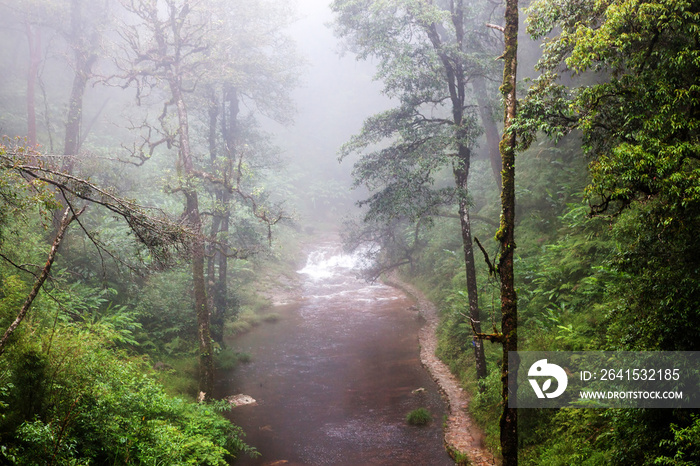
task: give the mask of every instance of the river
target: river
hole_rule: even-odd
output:
[[[236,407],[229,417],[246,431],[246,442],[258,449],[263,455],[255,459],[241,457],[235,465],[454,465],[443,447],[442,425],[445,407],[436,386],[419,361],[418,332],[420,324],[412,302],[398,290],[381,284],[370,284],[355,277],[361,262],[359,255],[343,255],[336,241],[320,244],[310,253],[305,267],[299,271],[300,291],[290,302],[276,306],[274,310],[281,318],[277,322],[264,324],[230,342],[237,350],[249,353],[253,361],[239,366],[218,380],[218,391],[231,394],[244,393],[256,399],[257,405]],[[433,414],[433,421],[426,427],[409,426],[404,420],[408,411],[424,406]]]

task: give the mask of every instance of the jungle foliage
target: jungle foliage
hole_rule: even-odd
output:
[[[33,302],[27,317],[10,337],[7,350],[0,361],[0,457],[1,464],[200,464],[223,465],[241,452],[255,453],[242,440],[242,432],[220,414],[229,407],[224,404],[196,404],[185,397],[169,395],[158,380],[151,358],[159,354],[141,343],[152,341],[168,342],[168,336],[156,332],[148,333],[149,315],[118,291],[95,283],[88,279],[78,280],[59,258],[50,279]],[[1,266],[0,319],[4,330],[13,321],[34,279],[33,264],[45,259],[46,239],[52,236],[52,210],[59,202],[46,184],[36,180],[30,183],[11,169],[3,168],[0,173],[2,211],[8,213],[1,225],[0,252],[4,261]]]
[[[269,191],[269,174],[279,166],[278,152],[259,124],[261,116],[287,125],[294,111],[289,97],[300,63],[286,32],[291,10],[276,1],[237,2],[172,0],[36,1],[0,3],[2,48],[0,60],[7,65],[0,91],[0,131],[7,135],[0,142],[0,326],[0,464],[36,465],[119,464],[192,464],[225,465],[240,454],[258,454],[242,440],[245,435],[225,417],[231,405],[213,401],[213,371],[250,357],[227,347],[224,338],[239,314],[259,305],[261,299],[245,286],[255,278],[255,255],[272,255],[273,229],[286,218]]]
[[[698,221],[699,100],[698,88],[700,3],[696,1],[634,0],[536,0],[522,6],[528,33],[541,48],[534,78],[518,84],[527,91],[509,133],[517,137],[516,182],[515,273],[519,313],[518,350],[580,350],[697,351],[700,338]],[[415,187],[415,173],[394,169],[382,179],[367,172],[374,167],[389,168],[397,160],[417,160],[416,168],[440,164],[450,153],[439,134],[416,139],[434,156],[418,151],[421,156],[401,158],[396,154],[411,154],[412,146],[403,147],[406,131],[421,127],[408,121],[396,133],[393,144],[382,146],[355,166],[357,178],[376,190],[367,202],[367,227],[376,231],[371,241],[380,242],[387,257],[410,257],[402,272],[424,288],[443,308],[439,354],[473,391],[473,414],[486,427],[488,445],[498,449],[499,379],[493,375],[502,362],[494,346],[485,346],[490,374],[479,391],[472,372],[474,331],[469,321],[469,306],[456,219],[437,215],[416,224],[413,209],[435,204],[429,191],[386,189],[404,182]],[[543,465],[695,465],[700,454],[697,413],[686,410],[580,410],[524,410],[520,413],[519,460],[521,464]],[[470,178],[470,212],[473,218],[498,220],[497,190],[490,184],[488,163],[474,156]],[[493,263],[476,262],[483,329],[500,330],[499,281],[493,277]],[[345,147],[354,150],[363,138],[375,144],[390,133],[382,123],[397,120],[399,110],[367,119],[365,130]],[[491,259],[502,252],[490,239],[497,231],[488,221],[475,223],[474,233]],[[387,73],[376,76],[387,86],[417,87],[422,78],[403,62],[400,81]],[[445,187],[450,174],[432,172],[434,177],[418,178],[424,186]],[[379,202],[387,192],[418,196],[419,200],[400,203]],[[376,41],[376,47],[394,47],[397,56],[412,49],[388,40]],[[404,2],[391,13],[403,16],[423,2]],[[361,13],[366,17],[386,2],[371,2]],[[380,229],[370,223],[382,215],[392,216]],[[523,55],[536,52],[521,37]],[[378,21],[374,33],[388,26]],[[360,42],[359,50],[368,50],[368,43]],[[497,29],[503,19],[491,19]],[[419,35],[414,35],[411,44],[419,43]]]

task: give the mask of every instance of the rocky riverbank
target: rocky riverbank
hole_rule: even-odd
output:
[[[420,353],[420,359],[440,388],[447,400],[449,415],[445,428],[444,438],[445,446],[451,457],[459,464],[479,466],[494,465],[498,464],[497,460],[483,445],[483,434],[478,426],[474,422],[468,412],[469,396],[460,386],[459,382],[449,369],[435,354],[437,343],[436,329],[439,321],[437,309],[423,294],[412,286],[400,280],[396,275],[392,274],[384,280],[386,284],[399,288],[415,300],[419,311],[425,322],[419,333]]]

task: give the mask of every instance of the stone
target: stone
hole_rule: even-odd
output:
[[[242,394],[236,394],[238,395],[233,395],[225,398],[225,400],[229,402],[234,408],[246,405],[257,405],[257,401],[252,397],[248,395]]]

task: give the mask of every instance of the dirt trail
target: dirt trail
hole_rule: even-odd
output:
[[[435,356],[437,341],[436,331],[439,320],[436,307],[419,291],[415,287],[400,280],[396,275],[385,278],[385,283],[400,289],[412,297],[416,302],[420,313],[426,321],[419,333],[419,340],[421,349],[420,356],[422,362],[447,398],[449,415],[446,425],[444,437],[445,446],[451,456],[460,464],[479,466],[492,465],[498,465],[497,459],[483,446],[483,434],[468,413],[469,396],[460,386],[459,382],[446,365]],[[458,461],[466,455],[468,461]]]

